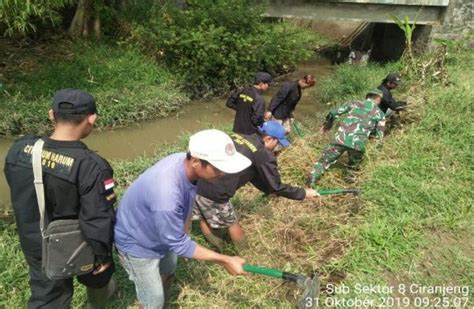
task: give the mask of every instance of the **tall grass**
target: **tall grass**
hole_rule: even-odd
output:
[[[329,105],[335,105],[340,104],[346,100],[355,99],[360,99],[365,97],[367,91],[378,86],[388,73],[400,71],[400,63],[395,62],[382,65],[372,63],[367,66],[359,66],[355,67],[348,64],[342,64],[337,66],[336,73],[330,78],[321,81],[321,86],[318,92],[318,98]]]
[[[472,74],[465,72],[462,65],[448,66],[451,82],[447,88],[434,83],[426,88],[411,88],[410,96],[423,98],[411,113],[418,113],[418,121],[405,126],[402,131],[394,133],[387,141],[385,153],[377,155],[377,160],[371,161],[364,176],[364,222],[356,227],[347,227],[343,233],[359,236],[346,256],[332,264],[333,269],[348,272],[351,277],[345,283],[352,288],[357,284],[376,284],[396,287],[401,284],[416,284],[430,286],[444,286],[471,287],[468,304],[472,304],[472,294],[474,263],[469,243],[473,239],[472,228],[473,217],[472,204],[473,163],[472,152],[472,99],[473,93]],[[429,294],[408,294],[413,299],[417,297],[428,297],[432,300],[444,296],[439,293]],[[447,294],[447,299],[451,300],[464,296],[457,294]],[[362,297],[352,293],[344,297],[354,299]],[[368,298],[375,298],[381,295],[364,295]],[[472,56],[465,63],[472,65]]]
[[[12,72],[4,86],[6,91],[0,93],[0,135],[13,135],[21,133],[42,132],[46,131],[50,125],[46,115],[52,101],[52,97],[57,90],[64,88],[77,88],[90,92],[97,98],[99,115],[98,127],[110,127],[121,126],[134,123],[142,120],[166,116],[172,111],[176,110],[188,101],[179,84],[168,71],[134,49],[94,42],[95,43],[78,43],[70,47],[60,44],[57,48],[68,48],[69,52],[59,60],[44,55],[36,57],[44,62],[25,72],[19,70]]]

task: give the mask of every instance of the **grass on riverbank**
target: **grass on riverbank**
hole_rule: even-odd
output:
[[[114,127],[134,124],[139,121],[165,116],[181,107],[188,101],[188,97],[182,92],[179,82],[166,70],[136,50],[116,45],[109,45],[103,42],[81,42],[75,43],[59,38],[56,44],[50,42],[29,47],[36,49],[34,53],[15,49],[11,53],[20,53],[21,63],[10,63],[4,75],[3,87],[0,92],[0,135],[16,135],[22,133],[42,133],[48,130],[51,124],[45,116],[51,105],[52,97],[57,90],[64,88],[79,88],[93,93],[97,100],[100,117],[98,127]]]
[[[286,73],[294,68],[297,64],[312,57],[314,45],[328,40],[313,32],[304,30],[283,22],[276,24],[263,24],[259,13],[253,10],[250,16],[245,9],[251,4],[224,1],[216,7],[203,5],[199,0],[194,5],[200,9],[185,11],[168,8],[177,15],[175,21],[184,23],[169,25],[171,19],[165,8],[157,3],[155,9],[150,10],[150,4],[146,6],[148,10],[157,14],[142,26],[131,22],[130,33],[121,37],[106,37],[101,40],[89,41],[72,41],[58,34],[45,34],[32,39],[28,38],[15,42],[0,38],[0,67],[0,136],[13,136],[29,133],[41,134],[48,131],[50,123],[45,116],[55,92],[63,88],[78,88],[91,92],[97,99],[100,116],[98,123],[98,128],[132,125],[144,120],[166,116],[183,106],[192,97],[201,98],[214,94],[222,94],[253,81],[255,71],[262,70],[269,71],[274,75]],[[256,28],[248,29],[238,16],[246,16],[249,23]]]
[[[331,293],[323,288],[320,303],[330,304],[336,300],[376,299],[379,305],[383,293],[357,293],[356,286],[378,285],[382,287],[396,287],[391,295],[397,297],[407,296],[412,308],[422,296],[433,302],[441,294],[419,293],[400,294],[399,284],[415,284],[429,286],[471,286],[468,296],[472,302],[473,273],[472,224],[473,217],[472,206],[472,118],[473,76],[463,68],[473,65],[472,55],[467,53],[453,54],[448,60],[451,83],[447,88],[435,83],[425,86],[409,83],[400,91],[395,91],[396,97],[406,98],[412,109],[402,116],[402,125],[390,132],[386,139],[384,148],[378,153],[370,146],[356,184],[350,184],[342,180],[342,165],[336,165],[320,181],[320,188],[360,186],[364,189],[361,197],[343,196],[324,197],[315,201],[294,202],[282,198],[272,199],[262,198],[261,193],[250,187],[243,188],[234,200],[242,216],[241,222],[249,237],[250,249],[244,255],[248,262],[301,273],[319,272],[324,287],[331,283],[349,288],[348,292]],[[219,266],[201,262],[181,260],[173,291],[175,304],[185,308],[246,308],[293,307],[301,293],[294,285],[260,276],[231,277]],[[6,308],[23,306],[27,296],[27,274],[12,226],[2,226],[2,267],[0,285],[0,298]],[[312,163],[329,140],[315,133],[322,119],[304,123],[306,137],[297,140],[278,158],[284,181],[295,184],[301,184]],[[117,178],[123,187],[165,153],[160,153],[154,158],[114,163]],[[122,269],[118,267],[120,291],[110,308],[122,308],[135,303],[134,287],[126,277]],[[342,67],[362,80],[374,77],[374,87],[390,69],[377,66],[361,70],[357,67]],[[327,84],[348,82],[338,70]],[[74,299],[75,306],[82,304],[85,298],[83,288],[79,288]],[[205,243],[195,227],[193,233],[198,242]],[[450,60],[455,57],[464,57],[464,61],[459,62]],[[450,301],[461,295],[446,295]],[[184,143],[180,143],[177,148],[184,149]],[[230,247],[225,252],[233,253]]]

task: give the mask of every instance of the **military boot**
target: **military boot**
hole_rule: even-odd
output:
[[[88,287],[87,290],[87,300],[86,309],[100,309],[105,307],[105,305],[113,295],[116,289],[116,283],[112,277],[109,282],[106,286],[97,289]]]

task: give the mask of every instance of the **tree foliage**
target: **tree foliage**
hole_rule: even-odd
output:
[[[56,25],[61,19],[60,12],[76,9],[74,16],[67,16],[63,23],[70,23],[68,34],[72,37],[105,36],[135,46],[140,46],[143,51],[178,74],[186,87],[194,96],[198,97],[213,93],[225,91],[250,81],[256,71],[265,71],[275,74],[289,71],[312,54],[311,45],[320,39],[317,35],[285,23],[272,23],[262,19],[263,7],[254,0],[62,0],[43,1],[39,0],[0,0],[0,30],[4,26],[7,34],[20,33],[25,34],[36,29],[40,22],[50,22]],[[68,10],[60,10],[67,6]]]
[[[197,97],[214,91],[225,90],[231,85],[235,86],[249,81],[256,71],[264,70],[274,74],[287,70],[311,54],[311,50],[306,48],[313,38],[302,30],[285,24],[271,24],[263,21],[261,15],[264,9],[251,1],[215,0],[187,0],[185,6],[179,5],[172,1],[159,5],[155,4],[150,13],[148,22],[139,21],[134,23],[128,43],[141,45],[146,52],[151,53],[154,57],[181,72],[188,88]]]
[[[72,3],[72,0],[58,0],[36,1],[24,0],[20,1],[16,0],[0,0],[0,27],[4,32],[5,35],[11,36],[15,33],[25,34],[31,31],[36,31],[36,26],[38,21],[44,23],[49,22],[56,25],[61,19],[58,10]]]

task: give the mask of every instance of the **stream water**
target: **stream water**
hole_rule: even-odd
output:
[[[232,122],[234,115],[233,111],[225,107],[225,98],[214,98],[210,100],[192,102],[176,113],[167,118],[162,118],[146,122],[133,126],[111,130],[96,131],[84,141],[90,149],[96,150],[102,156],[108,159],[132,159],[141,155],[150,155],[154,153],[155,149],[164,143],[171,143],[183,132],[194,132],[207,127]],[[280,81],[297,79],[306,74],[311,74],[316,77],[316,87],[318,87],[319,80],[332,72],[332,67],[327,59],[316,58],[300,65],[296,71],[279,79],[277,84],[264,94],[265,101],[268,105],[272,96],[279,89]],[[4,160],[7,152],[14,140],[0,137],[0,162],[2,169],[0,176],[0,212],[10,211],[11,206],[8,187],[3,172]],[[296,117],[300,119],[310,117],[322,109],[322,103],[313,101],[308,95],[308,91],[303,91],[302,97],[295,112]]]

